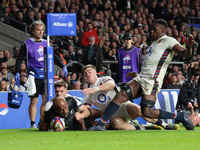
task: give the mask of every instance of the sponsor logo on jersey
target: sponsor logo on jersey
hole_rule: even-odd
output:
[[[44,49],[42,45],[40,45],[38,50],[37,50],[39,54],[41,57],[38,58],[38,61],[44,61]]]
[[[42,45],[40,45],[38,50],[37,50],[40,56],[43,56],[44,54],[44,49]]]
[[[123,59],[123,63],[126,64],[130,61],[130,55],[128,53]]]

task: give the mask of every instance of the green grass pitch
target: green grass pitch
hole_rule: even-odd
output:
[[[144,150],[180,150],[199,149],[200,144],[200,127],[195,127],[195,131],[186,131],[184,127],[181,124],[178,131],[155,130],[137,131],[118,131],[114,130],[110,131],[91,131],[93,132],[85,131],[75,131],[53,132],[39,132],[38,129],[14,129],[0,130],[0,150],[55,150],[96,150],[100,149],[102,150],[106,149],[107,150]]]

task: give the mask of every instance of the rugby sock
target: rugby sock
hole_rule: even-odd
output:
[[[154,124],[164,127],[162,128],[166,128],[167,124],[161,120],[159,118],[158,121]]]
[[[134,125],[135,129],[137,130],[141,130],[141,127],[136,125]]]
[[[160,115],[159,113],[158,119],[174,119],[176,116],[176,114],[171,112],[166,111],[161,109],[159,109],[160,111]]]
[[[104,112],[101,118],[100,119],[100,120],[97,124],[96,126],[101,125],[99,126],[104,126],[113,114],[118,110],[119,107],[120,106],[115,103],[111,101]]]
[[[158,120],[155,124],[161,126],[163,121],[159,119]]]
[[[35,121],[31,121],[31,125],[34,125],[35,123]]]

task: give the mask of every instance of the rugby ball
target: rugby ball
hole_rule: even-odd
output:
[[[61,128],[63,131],[65,128],[65,124],[64,119],[59,117],[55,117],[55,119],[54,117],[50,123],[51,130],[52,129]]]

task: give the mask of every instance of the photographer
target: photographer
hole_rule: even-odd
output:
[[[195,42],[192,48],[193,48],[193,55],[196,55],[191,58],[192,59],[186,60],[185,64],[186,63],[189,65],[187,77],[188,75],[188,81],[183,84],[180,90],[179,97],[178,95],[178,100],[177,104],[176,109],[178,112],[182,110],[190,111],[190,107],[187,106],[193,105],[192,106],[195,112],[199,112],[200,102],[200,83],[198,70],[200,70],[200,61],[196,52],[196,48],[198,47],[198,43]],[[191,105],[188,105],[189,104]]]

